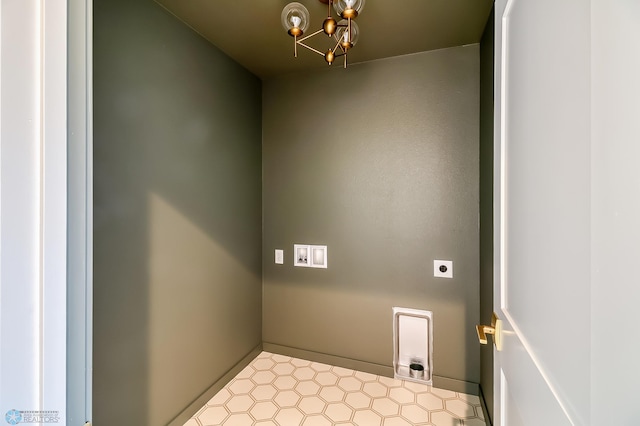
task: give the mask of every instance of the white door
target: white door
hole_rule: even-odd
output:
[[[495,140],[494,211],[495,231],[494,310],[503,322],[503,351],[494,351],[495,368],[494,423],[500,426],[538,425],[560,426],[589,424],[590,374],[590,103],[590,3],[583,0],[498,0],[496,4],[495,95]]]

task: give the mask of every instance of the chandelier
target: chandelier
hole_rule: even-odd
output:
[[[359,14],[364,6],[366,0],[318,0],[327,5],[328,15],[323,23],[322,28],[308,35],[304,36],[309,26],[309,12],[305,6],[297,2],[287,4],[282,11],[281,18],[283,26],[294,39],[294,56],[297,57],[298,45],[302,46],[324,57],[326,62],[331,65],[337,57],[344,56],[344,68],[347,68],[347,53],[357,43],[359,35],[359,28],[354,20]],[[335,45],[324,52],[309,46],[305,41],[321,33],[323,33],[335,41]],[[331,6],[342,19],[338,23],[332,16]]]

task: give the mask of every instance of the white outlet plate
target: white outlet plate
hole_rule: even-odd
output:
[[[453,278],[453,262],[446,260],[434,260],[434,277],[445,278]]]
[[[278,264],[283,264],[284,262],[284,257],[283,250],[279,249],[276,249],[275,252],[275,263]]]

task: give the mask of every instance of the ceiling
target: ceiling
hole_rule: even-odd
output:
[[[294,42],[281,25],[280,13],[289,0],[155,0],[236,61],[262,79],[285,73],[327,66],[322,56],[305,49],[299,49],[298,58],[293,57]],[[359,43],[348,54],[349,63],[363,62],[389,57],[475,43],[479,42],[494,0],[411,0],[397,1],[368,0],[357,21],[360,29]],[[320,28],[327,14],[327,6],[318,0],[297,0],[308,8],[311,16],[308,34]],[[309,44],[321,51],[328,49],[331,43],[321,34],[308,40]],[[342,58],[338,58],[332,67],[342,66]]]

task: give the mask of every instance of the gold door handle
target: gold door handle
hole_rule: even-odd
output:
[[[491,325],[476,325],[476,329],[479,341],[482,344],[487,344],[487,335],[494,335],[493,339],[497,350],[500,351],[502,348],[502,322],[497,316],[495,312],[492,315]]]

